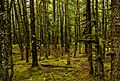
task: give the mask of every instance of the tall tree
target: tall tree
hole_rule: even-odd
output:
[[[41,49],[41,47],[43,43],[43,21],[42,23],[43,19],[43,14],[42,14],[44,9],[43,8],[43,2],[40,2],[40,6],[39,4],[40,8],[39,6],[40,11],[39,9],[40,13],[40,45],[39,49]],[[41,60],[41,55],[42,55],[40,50],[40,57],[39,60]]]
[[[74,57],[76,57],[76,53],[78,44],[78,36],[79,24],[79,7],[78,9],[79,5],[78,2],[79,4],[79,0],[77,0],[76,3],[76,10],[75,23],[75,46],[74,53]]]
[[[7,21],[8,33],[9,33],[8,36],[8,44],[9,42],[8,48],[8,52],[10,59],[10,74],[9,81],[12,81],[13,75],[13,62],[12,49],[12,37],[11,28],[12,30],[11,25],[11,15],[12,5],[14,0],[11,0],[9,3],[9,0],[6,0],[7,6]]]
[[[105,58],[105,56],[106,50],[105,52],[106,46],[106,41],[105,43],[106,39],[106,33],[107,29],[105,23],[105,16],[106,18],[105,13],[105,0],[103,0],[102,3],[102,24],[103,32],[104,36],[103,34],[104,39],[103,37],[104,41],[103,46],[103,58]]]
[[[36,40],[35,27],[35,19],[34,6],[34,0],[30,0],[30,12],[31,24],[30,22],[31,30],[31,34],[32,48],[32,66],[35,67],[33,66],[38,66],[37,52],[37,46],[36,48],[37,44],[36,46]]]
[[[119,8],[120,1],[118,0],[113,0],[111,1],[112,9],[112,15],[111,13],[112,17],[112,38],[113,42],[112,42],[114,54],[114,60],[113,58],[114,62],[113,67],[113,71],[112,75],[113,77],[111,81],[118,81],[119,80],[120,72],[120,67],[119,69],[120,65],[120,6]]]
[[[48,41],[46,39],[48,38],[47,31],[47,1],[44,0],[43,3],[44,12],[43,15],[43,19],[44,31],[44,45],[46,53],[45,56],[48,60],[48,48],[47,50],[48,46]]]
[[[24,50],[22,42],[22,37],[21,32],[22,24],[21,20],[22,18],[18,16],[21,16],[21,11],[20,13],[21,9],[19,4],[19,13],[18,14],[17,6],[14,1],[14,6],[15,16],[16,22],[16,26],[18,26],[18,32],[17,37],[18,35],[17,39],[18,37],[17,41],[18,39],[18,44],[20,49],[21,59],[22,61],[24,59],[24,55],[23,54]],[[19,1],[17,2],[19,3]]]
[[[26,62],[29,62],[29,58],[30,48],[30,40],[29,33],[30,35],[29,31],[29,27],[28,23],[29,25],[27,14],[27,7],[26,0],[22,0],[23,8],[23,16],[25,28],[26,32],[25,33],[25,40],[26,54]]]
[[[62,55],[63,57],[63,50],[64,44],[63,35],[63,31],[64,27],[63,29],[64,23],[64,15],[63,2],[61,2],[61,6],[62,6],[60,10],[60,31],[61,35],[60,36],[61,40],[60,38],[61,44]]]
[[[87,0],[86,9],[86,14],[87,12],[86,16],[87,24],[87,28],[89,28],[88,31],[89,36],[90,35],[89,39],[91,40],[92,39],[91,36],[92,32],[91,19],[91,1],[89,0]],[[92,42],[90,41],[86,43],[88,43],[88,52],[87,50],[88,54],[88,58],[89,64],[90,70],[89,68],[90,80],[94,79],[93,78],[94,71],[93,68],[92,53]]]
[[[55,34],[56,24],[56,0],[53,0],[53,29],[54,31],[52,33],[53,38],[52,36],[53,40],[53,45],[54,43],[56,47],[56,45],[55,40],[56,42],[55,38]]]
[[[68,55],[67,58],[67,63],[69,66],[70,62],[70,45],[69,34],[68,30],[69,32],[69,20],[68,7],[69,0],[65,0],[65,50]]]
[[[8,37],[8,32],[9,34],[6,21],[7,18],[5,17],[7,16],[5,8],[5,1],[4,0],[0,0],[0,27],[1,33],[0,31],[1,35],[1,39],[0,37],[1,43],[1,47],[0,45],[1,49],[1,53],[2,57],[1,55],[2,59],[2,81],[9,81],[9,77],[8,66],[8,53],[9,55],[8,50],[9,52],[8,48],[9,44],[8,40],[9,42]]]

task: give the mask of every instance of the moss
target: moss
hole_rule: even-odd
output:
[[[70,80],[79,81],[77,80],[82,81],[83,79],[87,79],[86,76],[87,78],[87,74],[85,74],[85,72],[80,71],[80,68],[75,68],[77,69],[73,68],[59,68],[61,67],[55,68],[42,67],[38,66],[40,67],[31,68],[30,65],[25,64],[25,61],[17,61],[19,62],[15,65],[14,69],[15,67],[16,69],[14,77],[17,77],[15,78],[21,81],[72,81]],[[56,61],[52,60],[48,60],[44,61],[44,63],[57,65],[64,66],[66,65],[66,60],[64,59],[62,60]]]
[[[30,60],[29,58],[30,62],[29,64],[26,64],[25,60],[21,61],[19,60],[20,56],[19,54],[15,55],[14,58],[14,65],[15,63],[14,70],[14,80],[17,81],[89,81],[88,72],[88,68],[85,67],[88,67],[88,62],[86,61],[88,61],[87,57],[84,56],[84,54],[78,54],[77,52],[77,58],[73,58],[73,57],[70,58],[71,64],[69,65],[71,67],[75,67],[73,68],[57,67],[47,67],[39,66],[37,67],[31,68],[31,57]],[[51,53],[51,54],[47,60],[44,56],[45,55],[42,55],[41,59],[42,60],[38,62],[40,66],[41,63],[42,64],[46,64],[58,66],[69,66],[67,65],[67,54],[64,54],[64,56],[61,60],[61,55],[58,56],[60,57],[56,59],[55,57],[54,57],[56,53],[52,52]],[[13,45],[13,51],[18,52],[19,52],[19,48],[18,45]],[[72,53],[71,56],[73,56]],[[43,54],[45,53],[41,53]],[[58,54],[60,54],[59,52]]]
[[[14,44],[13,46],[12,44],[12,52],[18,54],[20,53],[20,50],[18,44]]]

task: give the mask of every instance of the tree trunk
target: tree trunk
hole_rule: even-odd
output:
[[[12,5],[14,0],[11,0],[10,4],[9,1],[10,0],[6,0],[7,6],[7,20],[8,34],[8,44],[9,42],[8,48],[8,52],[10,60],[10,74],[9,81],[12,81],[13,75],[13,63],[12,50],[12,39],[11,26],[11,15]]]
[[[78,37],[79,30],[78,32],[79,28],[79,21],[80,23],[79,18],[79,7],[78,9],[79,5],[78,7],[79,3],[78,5],[79,0],[77,0],[76,3],[76,11],[75,24],[75,46],[74,53],[74,57],[76,57],[76,55],[78,44],[78,39],[79,35]]]
[[[67,58],[67,65],[71,64],[70,63],[70,43],[69,30],[69,20],[68,9],[68,5],[69,1],[68,3],[69,0],[66,0],[65,3],[65,50],[68,55]]]
[[[64,21],[64,17],[63,6],[63,2],[60,4],[62,4],[62,8],[60,10],[60,27],[61,39],[61,45],[62,55],[63,57],[63,51],[64,47],[63,49],[64,45],[63,34],[63,29]]]
[[[17,12],[16,5],[14,1],[14,7],[16,20],[18,24],[18,35],[19,33],[18,37],[18,41],[19,39],[18,44],[20,49],[21,59],[22,61],[24,58],[24,54],[23,56],[24,49],[22,43],[21,28],[21,25],[18,13]]]
[[[43,17],[44,21],[43,19],[44,31],[44,45],[46,53],[45,56],[48,60],[48,41],[46,39],[48,38],[47,31],[47,4],[45,0],[43,3],[43,6],[44,10]]]
[[[30,0],[30,12],[31,24],[30,22],[31,30],[31,34],[32,38],[31,36],[32,46],[32,67],[37,66],[38,66],[37,52],[37,47],[36,49],[37,44],[36,46],[36,40],[35,27],[35,21],[34,8],[34,0]]]
[[[4,0],[0,0],[0,4],[1,2],[0,7],[0,32],[1,36],[0,34],[1,46],[0,44],[1,51],[0,49],[1,53],[2,61],[1,60],[2,64],[2,81],[9,81],[9,77],[8,66],[8,57],[9,51],[8,46],[9,48],[9,42],[8,37],[9,39],[8,34],[9,32],[7,26],[7,22],[5,21],[6,19],[5,15],[6,17],[7,15],[5,12],[5,1]]]
[[[120,1],[118,0],[112,0],[111,4],[112,6],[112,38],[113,42],[112,42],[114,54],[115,56],[113,66],[113,71],[112,75],[113,77],[111,81],[118,81],[119,80],[120,72],[120,6],[119,8]]]
[[[30,35],[29,30],[29,28],[28,23],[29,25],[27,14],[27,9],[26,0],[24,0],[22,1],[23,5],[23,16],[25,28],[26,32],[25,30],[25,41],[26,55],[26,63],[30,62],[29,61],[29,57],[30,49],[30,40],[29,33]]]
[[[92,42],[88,42],[88,60],[90,68],[89,71],[90,76],[90,80],[94,80],[93,79],[94,72],[93,67],[92,54]],[[90,28],[88,30],[88,34],[90,34],[91,36],[92,33],[91,18],[91,8],[90,4],[91,6],[91,1],[89,0],[87,0],[86,10],[87,16],[86,14],[87,21],[88,25],[87,23],[87,28]],[[91,37],[89,38],[92,39]]]

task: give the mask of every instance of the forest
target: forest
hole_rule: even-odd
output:
[[[0,81],[120,81],[120,0],[0,0]]]

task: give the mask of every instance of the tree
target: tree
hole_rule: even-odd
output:
[[[65,3],[65,50],[68,55],[67,58],[67,63],[69,66],[70,62],[70,43],[69,30],[69,19],[68,10],[68,6],[69,0],[66,0]]]
[[[120,46],[119,48],[120,44],[120,23],[119,25],[120,21],[120,10],[119,5],[120,1],[118,0],[113,0],[111,1],[112,9],[112,15],[111,13],[112,19],[112,40],[113,42],[112,43],[113,47],[112,45],[114,54],[113,62],[113,66],[112,69],[113,67],[113,72],[111,73],[113,78],[112,79],[111,81],[118,81],[120,74],[120,68],[119,70],[120,64]]]
[[[63,2],[61,2],[62,8],[61,6],[60,13],[60,39],[61,45],[62,55],[63,57],[63,52],[64,42],[63,35],[64,37],[63,32],[64,26],[63,28],[64,24],[64,15]]]
[[[9,81],[12,81],[13,75],[13,71],[14,73],[13,68],[13,62],[12,49],[12,37],[11,28],[12,30],[11,25],[11,13],[13,2],[13,0],[11,0],[9,3],[9,0],[6,0],[7,6],[7,20],[8,34],[8,44],[9,42],[8,47],[8,55],[10,59],[10,72]]]
[[[44,7],[43,19],[44,31],[44,45],[46,53],[45,56],[48,60],[48,41],[45,39],[49,39],[48,38],[47,32],[48,34],[47,29],[47,1],[43,1],[43,9]]]
[[[90,69],[89,70],[90,78],[92,81],[94,73],[93,67],[92,54],[92,42],[90,40],[88,43],[88,52],[87,50],[88,54],[88,58],[89,64]],[[87,28],[90,28],[88,30],[88,34],[91,35],[92,33],[91,19],[91,5],[90,7],[91,1],[89,0],[87,0],[86,9],[86,13],[88,14],[86,14]],[[91,36],[90,39],[92,39]]]
[[[9,52],[8,47],[9,46],[8,42],[9,44],[8,40],[9,42],[8,37],[8,32],[9,34],[7,26],[5,19],[6,21],[7,17],[6,19],[7,14],[5,12],[5,2],[6,1],[2,0],[0,2],[0,18],[1,22],[0,20],[0,26],[1,28],[0,29],[1,33],[0,38],[1,36],[0,41],[1,39],[1,45],[0,43],[1,47],[0,45],[1,51],[1,56],[2,54],[1,58],[2,56],[2,62],[1,60],[2,64],[2,81],[9,81],[9,77],[8,73],[9,75],[8,68],[8,56]]]
[[[30,36],[29,31],[28,21],[27,12],[27,7],[26,0],[22,0],[23,8],[23,16],[25,28],[26,32],[25,33],[25,40],[26,54],[26,62],[29,62],[29,58],[30,48],[30,39],[29,34]]]
[[[74,53],[74,57],[76,57],[76,54],[78,42],[77,43],[78,39],[78,17],[79,19],[78,14],[78,0],[76,2],[76,10],[75,23],[75,46]]]
[[[30,15],[31,21],[30,25],[31,29],[31,34],[32,48],[32,64],[33,68],[34,66],[38,66],[37,52],[36,44],[36,40],[35,29],[35,21],[34,8],[34,0],[30,0]]]
[[[19,41],[17,41],[20,49],[21,59],[22,61],[24,59],[24,55],[23,54],[24,50],[22,42],[22,38],[21,31],[22,33],[21,29],[23,25],[22,20],[21,14],[21,10],[20,5],[18,0],[18,5],[19,3],[18,7],[19,5],[19,11],[18,13],[17,7],[15,3],[15,1],[13,5],[14,5],[15,17],[16,21],[15,26],[18,26],[18,36],[16,33],[17,36],[17,40]]]

